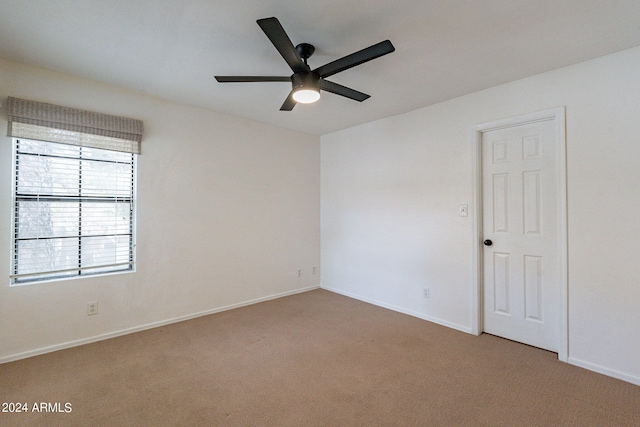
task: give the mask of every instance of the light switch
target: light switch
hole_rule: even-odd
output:
[[[468,205],[466,204],[464,204],[459,206],[459,216],[462,217],[467,217],[468,215]]]

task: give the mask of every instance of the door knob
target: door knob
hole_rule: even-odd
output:
[[[489,239],[485,240],[484,240],[483,244],[486,246],[492,246],[493,242]]]

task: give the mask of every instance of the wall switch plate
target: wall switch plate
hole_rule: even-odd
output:
[[[468,215],[468,206],[467,204],[463,204],[459,206],[459,216],[462,217],[467,217]]]
[[[96,301],[92,302],[87,303],[87,315],[89,315],[89,316],[98,314],[98,302]]]

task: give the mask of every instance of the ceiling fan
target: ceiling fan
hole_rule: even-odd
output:
[[[327,80],[327,77],[390,53],[396,50],[390,41],[386,40],[326,64],[313,70],[308,66],[307,61],[315,51],[315,47],[307,43],[301,43],[294,47],[290,39],[276,17],[256,20],[258,24],[285,60],[293,72],[292,76],[215,76],[216,80],[221,83],[256,82],[291,82],[292,90],[280,108],[281,111],[291,111],[297,103],[311,103],[317,101],[320,97],[320,89],[329,92],[362,102],[371,96]]]

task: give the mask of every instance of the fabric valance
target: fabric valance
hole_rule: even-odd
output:
[[[104,149],[139,154],[141,150],[141,144],[143,129],[143,122],[139,120],[88,111],[45,103],[9,97],[7,102],[8,124],[8,136]]]

